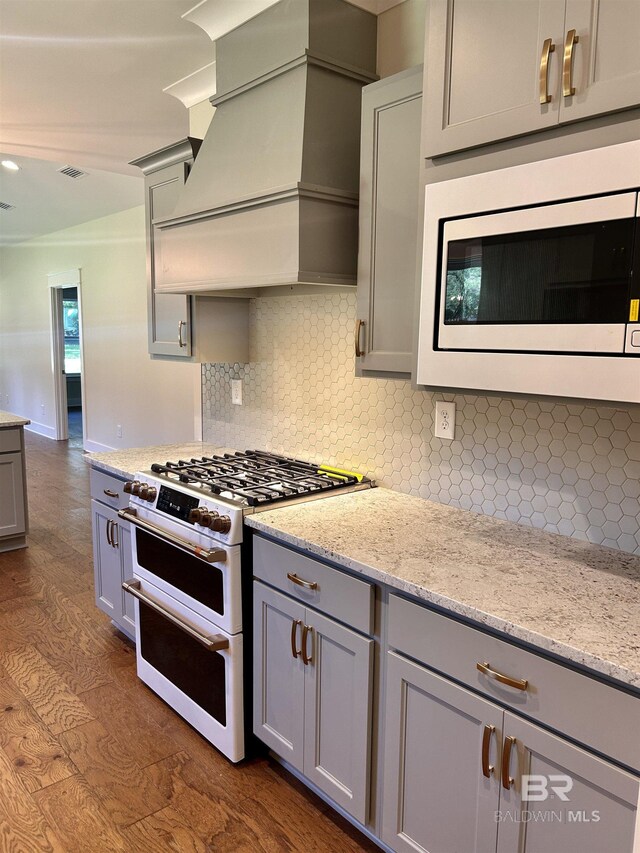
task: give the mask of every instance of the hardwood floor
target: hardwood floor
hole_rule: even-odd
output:
[[[135,647],[115,630],[94,604],[88,467],[80,449],[27,433],[27,461],[30,522],[29,549],[0,554],[0,852],[5,853],[93,853],[119,851],[154,853],[304,851],[352,853],[379,850],[274,762],[262,757],[234,767],[135,677]]]

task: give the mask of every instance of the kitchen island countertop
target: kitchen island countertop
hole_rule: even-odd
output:
[[[258,513],[245,519],[248,525],[274,538],[446,610],[640,690],[640,557],[629,554],[380,488]]]
[[[0,429],[5,429],[19,427],[27,425],[31,423],[30,420],[8,412],[0,411]]]

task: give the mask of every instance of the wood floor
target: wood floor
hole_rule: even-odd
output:
[[[93,600],[92,557],[88,468],[79,449],[27,433],[27,459],[30,514],[29,549],[0,554],[0,850],[4,853],[132,851],[151,853],[206,851],[327,851],[343,853],[379,850],[277,765],[264,757],[233,767],[135,677],[135,649],[95,607]]]

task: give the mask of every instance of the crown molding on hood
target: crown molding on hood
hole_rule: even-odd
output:
[[[202,0],[181,16],[183,20],[187,20],[204,30],[213,42],[229,32],[262,12],[280,0]],[[400,4],[406,0],[345,0],[351,4],[375,15],[379,15]]]

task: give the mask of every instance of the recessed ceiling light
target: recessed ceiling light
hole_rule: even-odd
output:
[[[0,164],[6,169],[10,171],[20,171],[20,166],[11,160],[2,160]]]

